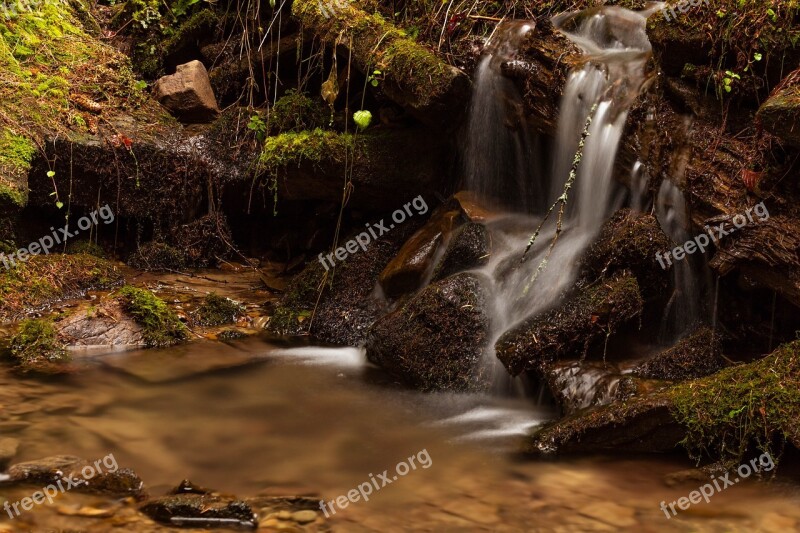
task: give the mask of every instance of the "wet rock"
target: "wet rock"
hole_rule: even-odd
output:
[[[169,493],[174,495],[179,494],[211,494],[213,491],[210,489],[205,488],[198,485],[187,479],[184,479]]]
[[[488,262],[491,252],[491,240],[489,232],[483,224],[472,222],[468,222],[454,231],[445,251],[434,271],[433,281],[443,279],[453,274],[482,266]]]
[[[52,484],[60,484],[66,489],[84,492],[99,493],[121,496],[143,497],[143,481],[131,469],[120,469],[112,456],[108,456],[93,463],[74,456],[61,455],[13,465],[8,469],[9,483],[20,483],[38,485],[43,487]],[[72,479],[72,486],[68,484],[67,478]],[[109,457],[113,460],[108,461]]]
[[[309,334],[317,340],[337,344],[354,346],[363,342],[369,328],[387,309],[386,303],[375,293],[378,277],[386,265],[397,253],[405,240],[418,228],[422,221],[416,222],[412,220],[369,245],[366,251],[360,251],[337,265],[335,270],[327,273],[319,261],[315,260],[308,264],[304,270],[293,279],[268,325],[268,331],[278,335],[296,335]]]
[[[634,375],[645,378],[679,381],[698,378],[710,375],[724,368],[728,364],[722,355],[720,339],[710,328],[702,327],[688,337],[681,340],[673,347],[660,353],[635,367],[632,371]]]
[[[538,455],[602,452],[672,452],[685,436],[685,430],[673,417],[671,413],[672,404],[667,395],[664,394],[635,399],[626,403],[616,403],[573,415],[543,428],[529,438],[524,447],[526,452]]]
[[[583,288],[561,305],[542,314],[528,319],[502,335],[495,345],[497,355],[512,375],[516,376],[525,371],[537,371],[543,376],[552,362],[563,359],[584,357],[592,344],[606,339],[609,335],[641,314],[643,303],[636,278],[629,272],[622,272],[609,279]]]
[[[603,275],[609,275],[624,269],[630,269],[636,277],[643,295],[660,296],[667,287],[670,279],[669,270],[662,269],[656,259],[656,254],[672,249],[675,245],[664,233],[655,217],[651,214],[641,213],[625,208],[616,212],[604,226],[598,239],[590,248],[582,259],[584,277],[595,279]]]
[[[108,300],[99,305],[74,313],[57,324],[59,334],[69,346],[74,347],[99,346],[132,349],[146,345],[143,328],[134,320],[125,314],[119,302],[115,300]]]
[[[175,74],[162,77],[155,83],[154,90],[156,98],[161,104],[182,121],[190,123],[212,121],[220,112],[209,79],[205,66],[199,61],[195,60],[178,66]]]
[[[439,209],[431,216],[430,220],[407,241],[380,274],[379,281],[386,295],[393,299],[417,290],[429,276],[434,265],[434,261],[441,246],[449,237],[452,230],[460,221],[460,212],[456,210],[448,210],[443,207]]]
[[[464,215],[470,222],[483,223],[489,220],[495,213],[489,208],[483,204],[478,195],[470,191],[464,191],[457,192],[453,197],[453,199],[461,210]]]
[[[566,361],[553,364],[546,372],[546,376],[549,388],[558,403],[567,414],[587,407],[605,405],[612,402],[616,398],[620,376],[620,370],[616,365],[600,362],[578,361]]]
[[[487,376],[483,374],[482,357],[489,332],[489,318],[486,313],[485,294],[479,277],[464,272],[430,285],[399,309],[377,321],[370,330],[366,344],[368,359],[409,384],[424,390],[478,390],[487,388]]]
[[[256,528],[257,518],[251,507],[245,501],[213,495],[185,493],[171,495],[153,499],[145,503],[140,507],[140,511],[159,523],[172,526],[200,528],[205,527],[227,527]]]

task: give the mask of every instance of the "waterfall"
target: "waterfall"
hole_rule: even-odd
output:
[[[476,69],[464,151],[464,167],[466,187],[480,195],[486,202],[506,208],[527,210],[532,208],[537,200],[541,202],[540,182],[531,179],[533,168],[533,146],[524,115],[522,99],[513,82],[501,74],[501,64],[514,59],[521,43],[533,26],[533,22],[519,21],[500,23],[487,43],[484,53]]]
[[[526,23],[516,23],[494,35],[476,73],[476,88],[471,107],[465,158],[469,167],[466,180],[467,186],[487,199],[509,204],[513,198],[528,198],[531,193],[549,191],[548,205],[562,194],[590,113],[594,110],[573,189],[569,192],[562,230],[554,247],[550,248],[556,232],[556,215],[547,221],[522,265],[520,261],[531,233],[542,222],[543,208],[499,216],[488,223],[493,243],[493,255],[482,269],[492,302],[493,334],[483,361],[490,366],[498,387],[508,387],[508,376],[496,358],[493,347],[500,335],[518,323],[557,304],[576,279],[580,257],[597,236],[603,224],[621,203],[613,177],[614,164],[629,109],[647,80],[646,64],[651,52],[645,29],[646,19],[650,12],[635,12],[616,7],[602,7],[556,16],[553,24],[583,50],[585,62],[569,74],[561,102],[551,170],[542,183],[536,183],[530,170],[521,178],[518,172],[528,167],[519,144],[525,138],[508,129],[504,119],[509,100],[508,82],[500,74],[500,59],[512,57]],[[540,266],[546,257],[546,267],[541,271]],[[536,205],[536,201],[525,201],[526,205]]]

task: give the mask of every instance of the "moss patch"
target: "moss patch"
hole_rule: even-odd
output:
[[[36,8],[19,10],[0,16],[0,177],[0,200],[18,207],[25,204],[27,193],[26,176],[38,143],[46,134],[62,132],[71,129],[85,131],[90,123],[97,124],[97,115],[110,108],[115,111],[135,108],[146,98],[137,85],[126,60],[119,52],[90,35],[81,20],[93,17],[85,8],[79,13],[80,2],[73,3],[60,0],[37,1]]]
[[[171,346],[186,340],[188,336],[187,329],[174,312],[167,306],[165,302],[148,290],[126,285],[120,289],[119,294],[124,310],[133,317],[136,322],[143,327],[145,341],[149,347],[160,347]]]
[[[53,323],[49,320],[37,319],[30,319],[22,322],[19,330],[11,342],[11,355],[20,369],[26,372],[54,373],[59,371],[62,364],[70,360],[63,343],[59,339]]]
[[[259,162],[263,169],[276,169],[293,163],[298,164],[304,161],[318,163],[327,158],[340,159],[344,160],[346,152],[354,146],[354,135],[342,134],[317,128],[313,130],[296,133],[286,133],[267,138]]]
[[[197,313],[198,320],[201,325],[208,326],[216,326],[233,323],[240,316],[244,314],[245,310],[242,305],[228,298],[222,297],[214,293],[206,295],[202,305],[198,308]]]
[[[13,268],[7,268],[0,262],[0,320],[6,320],[24,315],[29,310],[39,308],[57,300],[78,296],[86,290],[110,288],[122,282],[122,276],[112,264],[99,258],[83,254],[71,255],[52,254],[45,256],[33,256],[25,263],[17,262]]]
[[[728,368],[708,377],[681,385],[670,391],[675,416],[689,430],[684,444],[692,453],[701,454],[705,453],[716,458],[739,459],[751,444],[756,444],[762,451],[770,451],[772,446],[781,438],[787,439],[796,446],[800,445],[800,355],[800,340],[782,346],[768,356],[754,363]]]

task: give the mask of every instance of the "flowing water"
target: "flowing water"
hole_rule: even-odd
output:
[[[546,173],[546,182],[533,186],[534,190],[549,191],[549,203],[562,196],[567,200],[562,218],[559,206],[545,222],[545,209],[505,214],[489,222],[488,227],[492,235],[493,253],[487,265],[481,269],[492,301],[492,334],[484,359],[501,386],[507,379],[494,354],[494,344],[502,334],[523,320],[556,305],[576,280],[581,256],[596,237],[603,224],[621,204],[622,196],[615,193],[614,164],[629,108],[650,77],[645,68],[651,49],[644,29],[648,12],[637,13],[614,6],[564,14],[554,18],[553,23],[583,50],[585,63],[570,73],[562,97],[551,172]],[[515,23],[493,37],[476,73],[476,92],[473,102],[466,159],[473,168],[468,174],[467,185],[477,192],[508,190],[519,179],[499,185],[507,159],[499,157],[494,148],[481,150],[486,134],[502,139],[508,126],[498,116],[498,108],[489,104],[488,90],[496,91],[500,83],[499,66],[493,67],[496,62],[511,57],[520,34],[528,28],[528,23]],[[535,228],[541,226],[541,231],[523,262],[523,253]],[[507,194],[511,197],[525,197],[532,188],[527,186]],[[577,172],[570,190],[564,191],[572,170]],[[581,154],[580,165],[573,169],[576,152]],[[535,173],[529,172],[526,183],[535,180]],[[495,91],[494,100],[502,100]]]
[[[54,454],[73,454],[93,460],[113,453],[120,466],[135,469],[152,495],[161,495],[184,478],[237,496],[302,494],[332,499],[423,449],[428,451],[431,467],[414,470],[374,494],[369,502],[356,502],[330,518],[333,532],[597,531],[769,531],[767,525],[800,523],[800,501],[788,486],[747,483],[729,489],[708,503],[668,520],[659,507],[661,500],[673,501],[700,486],[696,480],[667,487],[664,476],[692,466],[686,459],[663,457],[586,458],[544,462],[521,460],[508,452],[520,443],[520,435],[553,414],[513,400],[470,394],[425,394],[397,387],[379,371],[367,365],[358,349],[286,348],[255,338],[230,344],[206,342],[164,350],[133,352],[84,361],[82,370],[65,380],[22,380],[0,368],[0,432],[22,441],[18,460],[31,460]],[[113,527],[114,519],[67,516],[77,506],[121,511],[122,502],[72,492],[60,497],[54,505],[42,505],[12,521],[0,512],[0,531],[55,531],[60,528],[84,531],[131,531],[131,526]],[[37,487],[0,488],[1,495],[13,501],[30,495]],[[143,521],[135,531],[156,531],[155,526]]]

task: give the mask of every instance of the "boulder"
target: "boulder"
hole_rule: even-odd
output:
[[[563,304],[544,313],[527,319],[502,335],[495,345],[497,356],[513,376],[528,371],[538,371],[543,377],[550,365],[558,360],[585,356],[593,343],[606,339],[615,331],[641,314],[643,303],[636,278],[628,271],[623,271],[608,279],[580,288],[578,293],[567,299]]]
[[[219,110],[215,96],[210,83],[208,73],[205,67],[200,61],[195,60],[178,66],[175,74],[164,76],[157,81],[154,87],[155,96],[158,101],[181,121],[189,123],[196,123],[209,122],[217,117]]]
[[[378,320],[370,329],[366,342],[367,358],[403,381],[422,390],[482,390],[488,387],[489,378],[483,364],[483,356],[490,331],[490,319],[486,312],[485,294],[480,279],[474,274],[462,273],[432,284],[427,287],[402,307]]]
[[[135,320],[124,313],[119,302],[113,298],[97,306],[74,313],[56,324],[59,336],[68,347],[96,347],[103,346],[110,350],[125,349],[134,349],[145,346],[144,329]]]
[[[671,250],[674,246],[672,240],[663,232],[657,219],[651,214],[637,212],[627,208],[618,211],[607,221],[595,243],[591,246],[582,259],[582,276],[591,280],[610,275],[624,269],[630,269],[636,277],[643,295],[650,296],[662,296],[670,281],[670,270],[661,268],[656,259],[656,254]]]

